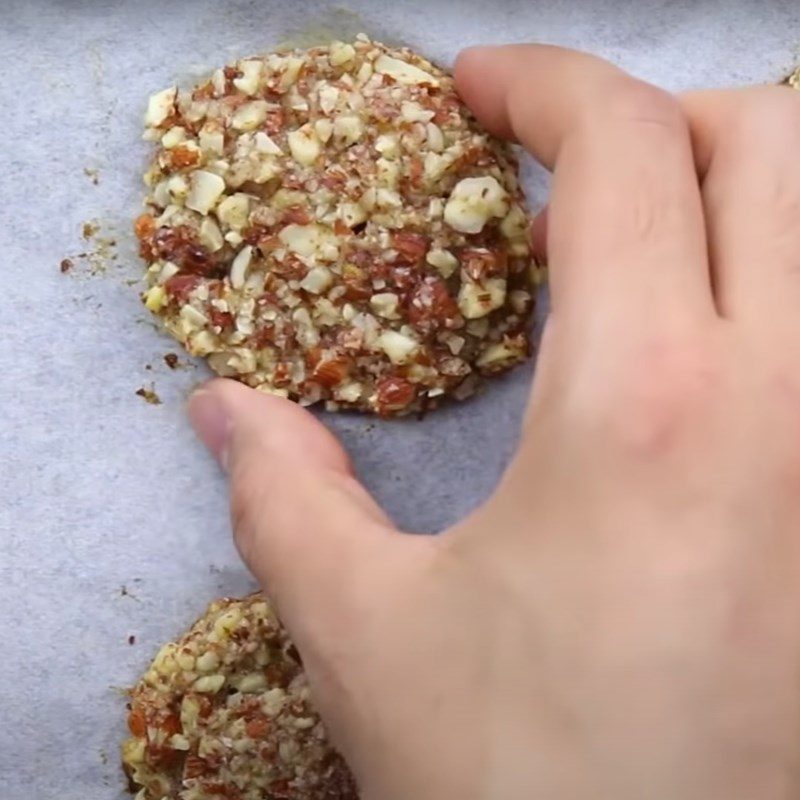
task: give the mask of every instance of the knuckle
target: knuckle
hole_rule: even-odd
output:
[[[728,134],[735,142],[751,150],[762,142],[796,142],[800,131],[800,95],[783,87],[775,86],[764,86],[747,90],[745,102],[740,104],[731,121]]]
[[[598,98],[602,103],[605,113],[618,121],[656,127],[677,134],[685,133],[687,126],[683,113],[676,99],[666,91],[641,81],[624,76],[615,78],[608,86],[602,96]]]
[[[256,547],[259,525],[265,517],[261,512],[263,508],[263,494],[261,490],[255,487],[234,469],[231,476],[230,501],[230,512],[231,526],[236,544],[245,562],[251,565]]]
[[[619,149],[612,150],[618,183],[625,189],[608,197],[606,218],[610,221],[598,235],[609,240],[617,248],[662,241],[666,229],[675,229],[685,215],[686,198],[683,181],[677,178],[690,163],[688,125],[677,100],[668,93],[658,88],[626,76],[615,76],[607,81],[601,91],[596,92],[595,103],[583,120],[580,132],[582,144],[587,148],[587,156],[597,160],[609,158],[608,141],[619,142]]]
[[[764,187],[766,201],[774,222],[779,230],[788,228],[797,233],[797,227],[800,209],[800,174],[788,174],[784,172],[777,171],[771,175],[767,176]]]
[[[723,160],[726,167],[745,171],[751,191],[751,203],[764,211],[760,217],[767,228],[765,238],[772,258],[778,257],[798,266],[797,248],[800,243],[800,229],[797,224],[800,214],[800,164],[789,156],[800,139],[800,95],[783,87],[759,87],[748,92],[746,99],[732,116],[731,123],[723,135],[720,145]],[[723,179],[712,193],[716,201],[721,202],[721,194],[730,183]]]
[[[679,211],[671,197],[653,192],[652,186],[640,181],[631,188],[630,195],[626,198],[620,210],[620,228],[616,232],[623,242],[627,239],[633,242],[636,247],[658,241],[662,238],[664,229],[670,225]]]
[[[720,367],[708,349],[701,344],[682,344],[655,342],[645,348],[634,360],[624,390],[623,414],[616,419],[617,436],[627,449],[646,454],[658,454],[672,449],[695,431],[706,420],[718,393],[723,376]]]
[[[593,425],[615,449],[638,459],[654,460],[675,450],[704,424],[722,390],[724,371],[713,350],[701,341],[688,343],[668,338],[651,340],[638,346],[616,373],[616,380],[606,380],[594,397],[594,409],[590,411]]]

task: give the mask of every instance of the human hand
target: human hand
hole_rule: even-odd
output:
[[[581,798],[786,799],[800,792],[800,354],[800,158],[800,96],[780,88],[686,96],[679,101],[589,56],[546,47],[524,46],[465,51],[455,69],[463,97],[491,131],[516,138],[555,173],[546,229],[552,303],[519,450],[491,501],[438,538],[400,535],[356,480],[338,443],[313,417],[295,405],[218,379],[193,396],[189,413],[200,435],[231,475],[233,529],[242,556],[273,598],[302,655],[321,712],[368,800]]]

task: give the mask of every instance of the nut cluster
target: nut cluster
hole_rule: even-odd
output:
[[[324,400],[329,408],[358,408],[390,416],[434,406],[438,396],[469,396],[481,376],[502,372],[526,358],[535,273],[528,242],[528,219],[512,151],[482,130],[456,95],[452,77],[407,49],[391,49],[360,36],[353,42],[245,59],[218,71],[191,92],[170,87],[149,99],[145,137],[158,145],[146,177],[148,211],[135,222],[141,251],[148,264],[145,303],[190,353],[207,357],[212,369],[262,390],[309,404]]]
[[[268,800],[357,800],[357,791],[346,765],[326,740],[324,729],[310,702],[307,682],[296,652],[267,601],[259,594],[240,600],[222,599],[212,603],[203,617],[181,639],[164,645],[139,683],[132,691],[128,724],[132,736],[123,744],[123,765],[137,793],[136,800]]]

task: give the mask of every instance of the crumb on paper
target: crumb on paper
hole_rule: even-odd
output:
[[[94,168],[90,168],[86,167],[83,171],[86,177],[88,177],[95,186],[99,184],[99,170]]]
[[[178,354],[170,351],[163,356],[163,360],[166,366],[171,370],[191,370],[196,368],[196,365],[190,360],[181,360]]]
[[[159,405],[163,403],[151,384],[150,388],[144,387],[140,387],[135,393],[136,395],[142,397],[148,404],[155,405]]]
[[[120,597],[127,597],[138,602],[141,602],[137,596],[124,584],[120,588]],[[132,579],[136,583],[141,582],[141,579]]]
[[[82,235],[84,239],[88,240],[95,236],[99,232],[100,228],[99,223],[95,220],[91,220],[84,223],[82,227]]]
[[[136,641],[136,639],[135,635],[131,634],[132,635],[129,635],[127,640],[129,645],[134,645]]]
[[[100,220],[94,219],[82,223],[81,234],[83,239],[91,244],[90,248],[65,258],[61,263],[61,273],[69,272],[74,275],[86,275],[95,276],[106,273],[118,260],[116,236],[110,235],[99,235],[102,230]],[[69,266],[65,267],[65,262],[69,262]]]

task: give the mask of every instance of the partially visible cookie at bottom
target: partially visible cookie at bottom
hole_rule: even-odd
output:
[[[184,636],[163,646],[142,678],[130,692],[128,723],[131,735],[122,746],[123,766],[138,800],[358,800],[357,788],[348,767],[329,742],[321,720],[312,705],[308,683],[297,652],[267,599],[259,593],[243,599],[217,599]]]

